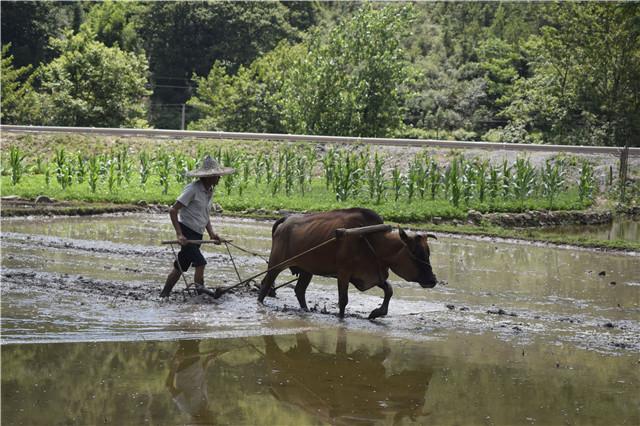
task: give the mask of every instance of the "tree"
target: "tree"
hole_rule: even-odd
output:
[[[145,97],[149,94],[145,88],[147,73],[147,62],[143,56],[132,53],[124,52],[117,47],[109,47],[95,40],[95,35],[90,32],[84,32],[74,35],[67,31],[64,38],[52,40],[52,45],[61,52],[60,56],[39,70],[41,85],[40,91],[48,124],[70,126],[118,127],[125,126],[145,126]]]
[[[556,143],[623,145],[627,143],[640,147],[640,6],[636,3],[567,3],[555,6],[549,16],[553,21],[542,29],[542,36],[531,38],[527,47],[530,52],[530,65],[534,74],[530,79],[521,79],[517,84],[513,101],[505,113],[510,119],[525,122],[533,129],[539,129],[546,133],[549,141]]]
[[[59,37],[64,29],[71,26],[73,19],[74,11],[81,6],[79,2],[20,1],[2,1],[1,26],[1,32],[2,46],[11,43],[11,53],[14,57],[14,65],[18,67],[29,65],[36,67],[42,62],[46,62],[52,58],[54,53],[49,47],[48,42],[51,37]]]
[[[207,76],[215,61],[220,61],[230,74],[235,74],[241,65],[248,66],[256,59],[272,49],[282,40],[297,41],[302,34],[287,21],[290,17],[294,22],[302,16],[292,16],[294,11],[277,2],[207,2],[154,2],[140,15],[140,31],[149,60],[154,90],[152,101],[160,107],[165,104],[169,107],[183,103],[192,96],[192,75]],[[152,120],[158,127],[173,128],[179,127],[179,116],[174,109],[162,114],[154,114]]]
[[[285,105],[283,88],[297,58],[307,52],[302,45],[293,46],[283,41],[278,47],[255,61],[248,67],[241,66],[235,75],[229,75],[221,63],[217,61],[207,77],[193,77],[197,85],[196,93],[187,103],[196,109],[200,118],[189,125],[189,129],[286,133],[286,122],[282,112]]]
[[[1,98],[0,121],[5,124],[37,124],[35,121],[39,104],[36,100],[37,96],[32,86],[33,74],[31,73],[32,67],[30,66],[14,68],[13,63],[13,56],[9,55],[10,44],[5,44],[2,48],[1,81]]]
[[[125,2],[121,1],[105,0],[105,1],[94,3],[88,13],[81,27],[82,30],[89,30],[96,34],[96,39],[109,47],[117,46],[126,51],[130,51],[139,53],[143,51],[142,44],[142,40],[138,34],[139,30],[139,16],[145,11],[148,6],[147,4],[138,2]]]
[[[386,6],[378,8],[365,3],[356,13],[329,30],[326,36],[319,31],[314,32],[306,43],[308,52],[298,60],[284,89],[287,94],[283,112],[290,132],[376,137],[388,135],[401,124],[401,102],[399,89],[406,77],[407,62],[399,42],[406,33],[411,17],[411,7]]]

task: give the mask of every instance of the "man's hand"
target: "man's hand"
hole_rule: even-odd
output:
[[[216,245],[217,245],[221,244],[221,240],[219,236],[219,235],[214,232],[209,235],[211,240],[213,240]]]
[[[187,241],[188,241],[186,237],[182,234],[178,234],[177,237],[178,243],[182,246],[183,246],[187,245]]]

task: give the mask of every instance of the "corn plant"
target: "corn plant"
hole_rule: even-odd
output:
[[[444,196],[445,199],[450,199],[451,181],[450,177],[451,173],[452,166],[450,163],[450,165],[446,167],[442,175],[443,188]]]
[[[593,166],[586,161],[583,161],[581,167],[581,172],[578,183],[578,192],[580,201],[583,202],[587,201],[592,202],[595,190],[595,178],[594,173]]]
[[[441,182],[442,181],[438,164],[435,160],[430,160],[428,180],[429,189],[431,200],[435,200],[438,193]]]
[[[50,185],[51,173],[51,167],[49,162],[45,162],[43,166],[43,172],[45,179],[45,183],[47,187],[48,189]]]
[[[394,201],[398,201],[401,195],[402,191],[402,187],[404,182],[404,178],[400,170],[397,165],[392,169],[391,184],[394,195]]]
[[[12,186],[18,184],[24,172],[24,168],[23,161],[26,155],[22,153],[18,147],[10,147],[10,153],[9,160],[11,171],[11,176]]]
[[[107,184],[109,192],[113,192],[114,187],[117,183],[120,175],[118,172],[117,164],[117,160],[112,158],[108,163],[107,172]]]
[[[317,163],[317,155],[316,151],[312,148],[306,150],[306,164],[307,166],[305,170],[308,188],[310,190],[312,186],[313,175],[314,171],[315,164]]]
[[[507,160],[503,159],[501,174],[502,186],[501,184],[502,190],[502,196],[506,199],[510,197],[511,191],[511,187],[512,183],[511,174],[512,169]]]
[[[563,189],[565,182],[565,173],[562,161],[552,162],[548,159],[545,164],[541,178],[542,194],[547,200],[549,205],[549,209],[553,209],[553,202],[556,197]]]
[[[460,166],[461,162],[454,158],[448,170],[447,182],[446,186],[448,186],[450,195],[450,201],[455,207],[459,206],[461,196],[460,175],[461,175]]]
[[[242,180],[245,185],[248,185],[249,180],[251,175],[252,167],[252,158],[246,155],[242,155],[240,158],[240,167],[242,175]]]
[[[337,201],[346,201],[351,197],[356,195],[359,187],[358,183],[363,170],[358,167],[359,162],[356,154],[352,154],[341,150],[336,161],[333,179],[333,188]]]
[[[64,148],[61,148],[56,151],[54,155],[55,171],[56,179],[59,185],[64,189],[67,187],[67,181],[65,175],[65,166],[67,161],[65,152]]]
[[[308,167],[307,162],[307,157],[302,155],[297,157],[296,162],[296,173],[298,185],[302,196],[304,197],[306,192],[307,182],[307,171]]]
[[[42,157],[38,155],[36,158],[34,168],[33,170],[35,174],[44,174],[45,163]]]
[[[188,172],[186,159],[185,155],[181,152],[175,152],[174,154],[175,176],[177,183],[186,183],[186,177],[187,179],[186,173]]]
[[[88,161],[88,183],[90,187],[92,193],[96,192],[97,185],[100,174],[100,167],[101,167],[99,159],[97,156],[91,156]]]
[[[422,155],[421,171],[420,175],[417,180],[418,189],[419,193],[421,199],[424,199],[428,189],[429,185],[429,178],[431,159],[427,153],[425,152],[423,156]]]
[[[123,180],[130,184],[130,180],[132,172],[132,168],[127,149],[124,147],[116,154],[117,168],[117,185],[121,187]]]
[[[476,160],[475,163],[476,174],[475,178],[475,187],[478,200],[480,203],[484,203],[488,185],[487,178],[487,170],[489,169],[489,165],[487,160],[483,161]]]
[[[100,166],[99,172],[100,176],[104,177],[107,175],[108,169],[110,162],[110,158],[106,153],[102,153],[104,154],[98,155],[98,159]]]
[[[223,156],[222,161],[224,166],[228,167],[232,167],[237,169],[238,158],[239,154],[237,152],[230,150],[225,150],[222,155]],[[233,174],[227,175],[223,181],[226,194],[230,195],[236,182],[235,181],[237,175],[235,173]]]
[[[285,195],[290,196],[293,189],[296,178],[295,157],[295,153],[290,147],[286,147],[283,151],[280,152],[281,160],[278,161],[282,163],[282,170],[284,174],[284,183]]]
[[[272,196],[274,196],[280,191],[282,184],[283,156],[278,156],[277,166],[275,165],[276,168],[272,171],[272,175],[270,179],[270,184]]]
[[[258,153],[254,160],[255,168],[255,178],[254,180],[256,187],[261,183],[265,166],[265,160],[264,162],[265,157],[263,153],[261,152],[259,153]]]
[[[138,156],[140,165],[139,170],[140,182],[141,186],[145,186],[151,173],[152,164],[151,159],[149,155],[146,151],[141,151]]]
[[[520,202],[522,207],[526,198],[530,197],[535,189],[535,184],[536,174],[535,170],[531,165],[528,159],[518,158],[514,165],[515,172],[513,182],[513,191],[514,195]]]
[[[267,185],[270,186],[274,176],[274,164],[272,156],[267,154],[264,157],[263,163],[264,162],[265,177]]]
[[[384,158],[380,156],[376,152],[374,156],[372,167],[366,169],[369,198],[379,204],[384,197],[386,188],[385,185],[385,176],[383,168]]]
[[[325,154],[321,161],[323,166],[325,179],[325,184],[327,190],[333,185],[333,180],[336,167],[336,150],[332,147],[330,147]]]
[[[407,197],[410,204],[413,198],[416,191],[419,191],[422,195],[424,192],[424,171],[422,167],[422,160],[416,156],[410,164],[406,181],[407,193]]]
[[[461,173],[461,195],[465,205],[469,205],[473,196],[475,189],[477,176],[476,169],[474,163],[466,161],[461,157],[460,158],[459,169]]]
[[[87,161],[82,154],[78,151],[76,158],[76,168],[75,170],[76,180],[78,184],[82,184],[85,179],[87,171]]]
[[[156,164],[157,172],[159,176],[159,182],[162,187],[162,193],[167,195],[168,191],[170,182],[171,171],[171,161],[169,155],[163,152],[158,155]]]
[[[496,199],[500,192],[500,168],[497,166],[489,166],[489,173],[487,185],[487,193],[489,198],[492,202]]]

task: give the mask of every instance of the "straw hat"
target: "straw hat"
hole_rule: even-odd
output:
[[[230,167],[223,167],[216,161],[208,155],[203,158],[200,167],[194,170],[187,172],[186,175],[190,177],[204,177],[219,176],[231,174],[235,172],[235,169]]]

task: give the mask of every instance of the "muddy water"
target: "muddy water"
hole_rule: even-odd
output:
[[[364,319],[381,301],[381,291],[361,293],[352,288],[345,321],[335,318],[337,293],[334,280],[314,278],[306,294],[312,313],[299,311],[292,289],[284,288],[264,306],[257,305],[252,289],[245,288],[214,301],[202,296],[185,299],[177,292],[166,302],[157,298],[172,258],[170,249],[157,243],[173,237],[167,218],[148,214],[91,218],[16,219],[2,220],[2,424],[182,424],[192,422],[235,424],[640,424],[640,410],[637,397],[640,387],[640,257],[636,254],[611,253],[442,236],[432,244],[432,262],[439,279],[447,284],[426,290],[393,276],[394,293],[388,317],[373,322]],[[217,231],[239,245],[264,255],[269,252],[271,223],[220,218]],[[223,247],[206,247],[208,286],[234,283],[238,279]],[[233,250],[235,261],[243,278],[266,268],[263,259]]]

